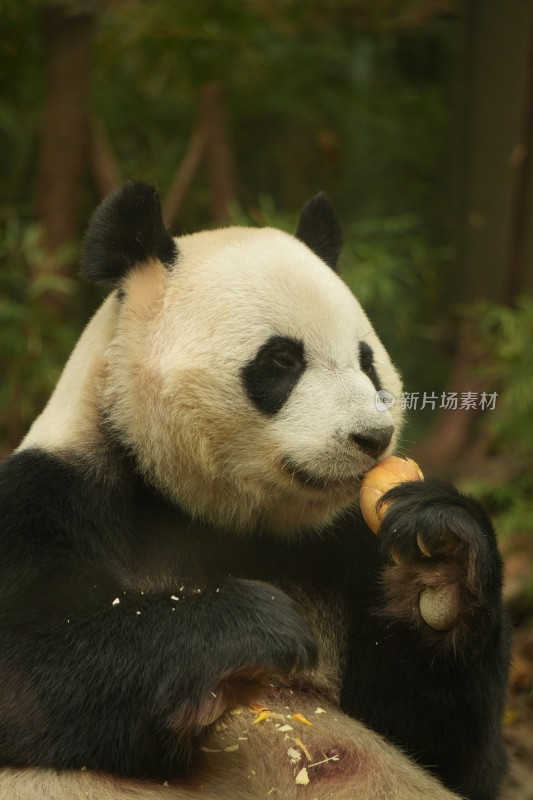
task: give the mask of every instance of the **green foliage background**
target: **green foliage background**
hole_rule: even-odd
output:
[[[194,122],[201,87],[214,79],[225,85],[237,173],[236,222],[273,223],[293,231],[299,206],[321,187],[331,195],[345,226],[344,274],[401,369],[409,391],[442,390],[450,362],[443,331],[455,312],[441,301],[453,255],[448,225],[450,190],[450,127],[455,30],[454,15],[436,17],[418,28],[402,25],[403,18],[425,4],[422,0],[352,3],[336,0],[309,3],[300,0],[160,0],[97,3],[91,87],[93,113],[104,121],[125,178],[133,177],[156,181],[164,195],[185,150]],[[97,298],[70,279],[57,277],[40,245],[40,231],[35,224],[34,193],[39,128],[43,104],[43,47],[39,27],[39,3],[2,1],[0,22],[0,168],[5,177],[0,188],[1,257],[0,286],[0,354],[4,371],[0,392],[0,451],[14,447],[46,400],[69,351]],[[521,465],[533,456],[533,427],[528,406],[533,384],[526,357],[533,321],[532,303],[526,299],[517,309],[471,308],[488,363],[484,377],[488,387],[501,386],[498,413],[477,422],[490,430],[492,454],[514,450]],[[515,526],[531,522],[532,481],[523,471],[519,483],[478,484],[496,510]],[[201,175],[194,183],[179,226],[187,232],[210,225],[208,188]],[[405,447],[422,436],[433,419],[420,413],[409,421]],[[85,221],[97,200],[88,180],[84,192],[82,216]],[[55,315],[53,307],[41,300],[50,291],[69,312]],[[73,251],[60,254],[67,264]]]

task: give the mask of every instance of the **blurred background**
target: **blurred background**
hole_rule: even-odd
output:
[[[507,569],[506,599],[517,630],[506,730],[513,766],[506,799],[533,799],[533,159],[533,0],[150,0],[0,0],[0,364],[0,458],[15,448],[48,397],[71,347],[102,296],[76,279],[76,265],[83,231],[94,206],[125,179],[140,178],[159,184],[166,223],[175,234],[227,223],[278,226],[293,232],[302,202],[321,188],[329,192],[346,230],[342,271],[404,375],[408,420],[402,448],[419,460],[425,472],[450,478],[485,501],[497,524]]]

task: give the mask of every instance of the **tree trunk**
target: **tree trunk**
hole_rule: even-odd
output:
[[[45,44],[46,60],[45,64],[46,90],[37,179],[37,211],[45,229],[45,246],[51,254],[67,242],[76,238],[78,231],[78,212],[81,181],[87,155],[89,119],[88,98],[90,67],[90,45],[93,17],[91,13],[80,10],[66,2],[48,2],[42,10],[42,27]]]
[[[211,203],[212,217],[215,222],[226,222],[230,216],[230,204],[234,196],[233,163],[232,154],[228,131],[227,116],[224,104],[222,87],[215,82],[202,86],[198,116],[195,127],[184,155],[179,165],[172,183],[166,195],[163,205],[163,217],[166,225],[170,227],[175,224],[192,181],[204,157],[207,162],[208,179],[211,192]]]
[[[529,40],[529,47],[525,88],[525,103],[521,139],[512,154],[516,163],[517,175],[511,243],[510,266],[506,287],[506,302],[513,306],[521,293],[533,292],[533,94],[533,11],[530,19]]]
[[[225,104],[224,91],[221,85],[214,83],[203,88],[204,102],[209,110],[210,132],[207,148],[207,154],[208,175],[211,191],[211,199],[212,215],[215,222],[227,222],[230,217],[230,205],[234,197],[233,159],[228,127],[227,111]]]
[[[461,41],[457,64],[458,99],[456,105],[454,207],[455,236],[458,255],[455,270],[451,271],[443,299],[443,306],[453,311],[454,305],[484,299],[497,303],[513,304],[520,293],[533,286],[533,167],[530,153],[533,143],[533,0],[472,0],[463,6]],[[414,453],[426,467],[445,470],[447,462],[467,459],[479,450],[472,436],[473,412],[444,411],[439,416],[430,432],[418,445]],[[449,391],[475,391],[484,387],[477,386],[476,331],[469,325],[462,325],[456,334],[456,352],[447,387]]]
[[[91,164],[93,180],[99,196],[102,199],[119,187],[122,181],[120,166],[117,160],[110,142],[104,125],[101,120],[94,120],[91,129]]]
[[[171,228],[175,225],[178,218],[190,186],[204,155],[210,133],[210,110],[202,92],[201,102],[196,124],[183,157],[177,169],[173,180],[165,196],[162,209],[164,222],[167,227]]]
[[[533,23],[533,0],[472,0],[464,5],[462,50],[459,54],[459,80],[464,83],[457,110],[455,226],[459,258],[450,288],[452,302],[466,302],[482,298],[498,302],[509,302],[523,284],[522,256],[525,219],[524,175],[531,135],[531,63]]]

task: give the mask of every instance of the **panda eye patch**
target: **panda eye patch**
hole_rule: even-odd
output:
[[[373,352],[370,346],[365,342],[360,342],[359,347],[359,358],[360,366],[362,370],[365,374],[369,374],[373,366]]]
[[[303,342],[292,337],[278,336],[271,336],[258,350],[254,358],[241,369],[241,379],[245,390],[250,400],[257,409],[268,416],[276,414],[284,405],[305,369],[306,365]]]
[[[374,363],[374,357],[372,349],[366,342],[362,341],[359,345],[359,361],[362,372],[368,376],[378,391],[382,388],[379,377],[376,371]]]
[[[300,369],[302,362],[301,354],[293,352],[289,349],[282,349],[276,350],[270,354],[270,360],[273,366],[285,370],[296,370]]]

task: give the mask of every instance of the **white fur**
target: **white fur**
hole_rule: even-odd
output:
[[[127,301],[110,349],[104,403],[107,414],[125,442],[135,450],[146,473],[168,495],[194,514],[239,531],[256,522],[285,534],[307,526],[322,527],[356,499],[356,478],[373,463],[348,438],[348,434],[372,427],[401,426],[398,405],[391,412],[376,410],[374,385],[359,367],[359,344],[363,339],[373,348],[377,369],[386,389],[396,396],[400,390],[399,377],[363,310],[341,279],[303,244],[278,230],[237,228],[191,235],[178,240],[181,257],[174,269],[161,278],[161,290],[145,313],[131,312]],[[308,367],[280,413],[268,418],[253,408],[238,378],[241,369],[272,334],[303,339]],[[327,491],[303,486],[281,467],[282,460],[287,457],[300,466],[332,482]]]
[[[47,406],[22,443],[21,448],[37,446],[54,451],[67,449],[95,453],[102,448],[101,415],[110,421],[124,443],[132,448],[149,480],[194,515],[239,532],[258,523],[285,536],[310,527],[320,529],[357,500],[357,479],[373,462],[349,438],[348,434],[395,424],[395,435],[386,454],[392,451],[402,421],[398,403],[391,411],[377,411],[375,387],[359,366],[359,343],[364,340],[372,347],[376,368],[385,389],[397,397],[401,388],[399,377],[363,310],[342,280],[300,241],[275,229],[231,228],[185,236],[177,240],[181,256],[172,270],[153,260],[132,270],[124,282],[126,299],[120,304],[113,294],[104,303],[82,335]],[[254,409],[240,381],[240,370],[272,335],[295,337],[304,341],[307,368],[282,409],[270,418]],[[323,490],[303,485],[282,465],[286,459],[329,483]]]
[[[96,423],[100,404],[100,384],[107,345],[114,334],[118,309],[115,299],[111,295],[103,303],[86,327],[68,361],[45,409],[36,419],[18,449],[20,450],[35,447],[54,452],[66,449],[74,449],[91,452],[100,437]]]
[[[184,780],[171,780],[168,787],[161,782],[128,780],[87,771],[60,772],[40,769],[0,769],[0,798],[7,800],[268,800],[273,797],[282,800],[410,800],[459,800],[458,796],[443,788],[437,780],[393,746],[355,720],[349,718],[334,706],[321,701],[320,706],[327,713],[316,715],[316,706],[308,698],[291,695],[264,699],[273,712],[284,716],[291,729],[288,733],[278,731],[275,720],[254,725],[252,712],[244,708],[239,716],[229,716],[206,743],[211,751],[205,754],[200,774]],[[307,787],[297,784],[294,777],[304,765],[307,769],[310,783]],[[338,754],[338,760],[314,767],[309,765],[322,761],[333,748]],[[299,723],[290,718],[296,711],[312,722],[312,727]],[[296,767],[289,756],[289,748],[301,754]],[[236,745],[239,749],[227,752],[224,748]],[[309,762],[302,743],[311,757]]]
[[[357,500],[357,477],[372,464],[347,437],[370,427],[396,426],[395,440],[401,424],[399,405],[387,412],[376,411],[374,386],[359,367],[359,342],[365,340],[372,348],[383,387],[398,397],[400,378],[362,309],[340,278],[298,240],[278,231],[234,228],[179,238],[180,260],[170,272],[154,260],[138,267],[124,280],[125,301],[110,296],[88,325],[72,355],[48,405],[20,446],[93,453],[99,462],[105,445],[102,415],[112,424],[125,445],[132,446],[148,479],[194,515],[238,531],[258,522],[286,536],[309,526],[320,528]],[[0,770],[0,796],[17,800],[115,800],[161,798],[177,800],[280,797],[296,799],[310,792],[295,783],[295,772],[286,751],[297,739],[282,737],[271,722],[258,727],[245,720],[251,734],[242,740],[244,719],[231,717],[224,732],[229,744],[239,741],[239,753],[226,753],[214,732],[213,746],[222,752],[209,756],[200,783],[197,776],[171,787],[78,772],[13,769]],[[454,796],[387,742],[329,705],[326,714],[311,728],[298,726],[293,736],[303,738],[318,762],[326,749],[337,746],[345,759],[339,762],[339,779],[313,785],[313,796],[341,800],[443,800]],[[305,343],[307,369],[281,411],[269,418],[253,408],[240,383],[240,370],[271,335],[294,336]],[[284,457],[332,483],[323,490],[303,486],[282,467]],[[302,697],[294,710],[313,715]],[[285,700],[277,710],[287,714]],[[349,778],[341,778],[347,766]]]

